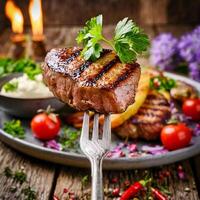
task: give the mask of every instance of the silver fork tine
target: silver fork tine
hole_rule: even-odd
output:
[[[111,137],[111,125],[110,114],[106,114],[108,115],[105,115],[104,119],[103,132],[103,142],[104,142],[107,149],[111,148],[110,147]]]
[[[84,112],[84,116],[82,130],[81,134],[80,141],[83,141],[85,139],[89,139],[89,112]]]
[[[106,115],[105,114],[105,119],[103,127],[103,134],[102,139],[99,139],[99,114],[95,113],[94,118],[93,129],[92,134],[92,138],[90,141],[89,134],[89,112],[85,112],[83,122],[82,131],[80,139],[80,145],[81,149],[85,155],[89,158],[91,164],[92,180],[92,190],[91,199],[94,200],[103,200],[103,186],[102,179],[103,181],[102,172],[102,162],[108,150],[109,150],[111,137],[111,129],[110,114]]]
[[[92,139],[94,141],[98,141],[99,133],[99,115],[97,112],[94,116],[93,128]]]

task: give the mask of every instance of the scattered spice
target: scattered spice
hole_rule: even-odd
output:
[[[8,178],[12,177],[13,175],[12,170],[8,167],[7,166],[4,170],[4,175]]]
[[[155,199],[158,200],[167,200],[168,198],[163,195],[158,189],[152,188],[151,189],[152,193]]]
[[[27,184],[27,176],[23,170],[23,168],[14,172],[8,167],[7,166],[4,170],[4,174],[7,178],[11,178],[13,179],[12,183],[15,184],[19,182],[20,184],[21,185],[26,182]],[[20,200],[20,195],[23,195],[23,199],[26,200],[36,200],[36,191],[26,184],[22,189],[18,186],[20,185],[11,185],[10,190],[10,192],[14,194],[15,193],[19,190],[21,190],[21,192],[18,197]]]
[[[112,196],[114,197],[118,197],[120,192],[120,189],[118,188],[114,188],[112,192]]]
[[[180,164],[177,169],[177,174],[179,179],[181,180],[185,180],[186,179],[186,175],[184,170],[182,166]]]
[[[88,176],[88,175],[86,175],[82,178],[81,182],[83,187],[84,186],[88,184],[89,177]]]
[[[27,187],[22,190],[22,192],[25,196],[25,199],[23,200],[36,200],[36,192],[29,186]]]
[[[26,182],[27,178],[27,176],[23,171],[19,170],[15,172],[13,176],[14,180],[20,183],[20,184],[24,184],[22,183]]]

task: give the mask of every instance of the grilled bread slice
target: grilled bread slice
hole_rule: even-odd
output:
[[[141,72],[139,64],[135,63],[131,64],[122,64],[115,52],[110,50],[104,49],[99,59],[94,62],[85,61],[80,54],[82,49],[75,47],[71,48],[57,49],[53,49],[47,54],[43,68],[43,75],[44,81],[49,88],[54,94],[58,98],[62,101],[81,111],[92,110],[101,113],[120,113],[126,110],[127,107],[134,102],[135,95]]]

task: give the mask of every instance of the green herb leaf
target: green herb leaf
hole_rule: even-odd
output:
[[[84,48],[83,49],[82,54],[86,60],[90,59],[93,60],[99,57],[100,57],[100,52],[102,51],[102,47],[100,46],[99,42],[102,38],[102,15],[99,15],[99,16],[92,18],[88,21],[86,22],[86,26],[81,30],[80,30],[76,39],[78,43],[78,44],[83,43]]]
[[[176,81],[174,79],[168,78],[164,76],[155,76],[157,77],[152,77],[150,80],[150,88],[156,90],[164,90],[169,91],[176,86]]]
[[[18,86],[18,82],[8,82],[3,85],[3,89],[7,92],[12,92],[17,90]]]
[[[37,75],[41,73],[41,70],[38,64],[32,60],[30,59],[25,59],[13,60],[9,58],[0,58],[0,77],[10,73],[18,72],[22,72],[27,74],[30,79],[34,79],[36,75]]]
[[[25,137],[25,131],[23,127],[21,125],[21,121],[19,120],[13,120],[5,122],[3,126],[3,130],[7,133],[13,136],[14,137],[21,138],[19,139],[24,139]]]
[[[4,175],[8,178],[12,177],[13,175],[13,174],[12,170],[8,167],[7,166],[4,170]]]
[[[112,47],[119,57],[122,63],[130,63],[136,60],[137,55],[143,53],[141,52],[146,51],[149,44],[149,40],[147,36],[139,29],[132,20],[128,20],[128,18],[124,18],[123,20],[119,21],[115,29],[115,34],[112,40],[107,40],[102,34],[102,15],[93,18],[86,22],[85,27],[81,30],[80,30],[76,39],[78,44],[82,43],[84,48],[83,49],[82,54],[85,59],[94,61],[100,57],[100,53],[102,52],[102,48],[100,42],[105,42]]]
[[[27,176],[24,172],[20,170],[21,171],[17,171],[15,172],[13,177],[15,181],[20,182],[18,183],[22,184],[27,180]]]
[[[60,137],[59,139],[59,143],[61,143],[62,147],[63,150],[76,149],[78,147],[79,143],[78,138],[79,140],[80,135],[80,131],[70,127],[64,127]]]
[[[25,196],[25,200],[36,200],[36,194],[35,190],[34,190],[29,186],[27,187],[22,190],[22,192]]]

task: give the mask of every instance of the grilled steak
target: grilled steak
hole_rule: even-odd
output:
[[[161,131],[166,122],[166,121],[170,116],[170,107],[168,102],[163,95],[162,95],[158,93],[150,93],[142,106],[139,110],[137,114],[123,124],[123,125],[116,129],[116,131],[120,136],[125,137],[129,136],[130,138],[134,138],[134,139],[139,137],[148,140],[154,140],[159,138],[160,134]]]
[[[44,81],[49,88],[54,94],[58,98],[62,101],[81,111],[92,110],[101,113],[119,113],[125,111],[128,105],[133,103],[140,75],[140,69],[139,64],[135,63],[131,64],[125,64],[121,63],[118,57],[113,51],[104,49],[99,59],[95,62],[85,61],[80,55],[82,49],[75,47],[71,48],[53,49],[47,54],[43,68],[43,75]]]

